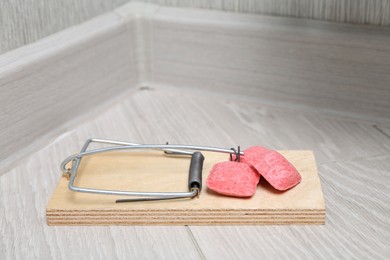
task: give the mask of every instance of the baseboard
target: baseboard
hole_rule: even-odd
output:
[[[31,147],[39,147],[46,136],[53,136],[57,129],[81,115],[85,115],[103,103],[116,98],[125,92],[142,85],[158,87],[164,85],[189,88],[229,95],[238,95],[262,103],[302,109],[354,119],[359,119],[382,125],[390,125],[390,28],[341,24],[299,19],[236,14],[222,12],[163,7],[147,4],[131,3],[85,23],[0,56],[0,102],[2,110],[0,117],[0,173],[31,151]]]
[[[300,107],[332,115],[383,123],[390,121],[390,28],[350,25],[290,18],[259,16],[225,13],[213,11],[187,10],[172,8],[161,8],[154,17],[153,30],[153,42],[152,81],[159,84],[188,87],[223,93],[234,94],[256,99],[260,102],[271,102],[285,106]]]
[[[112,13],[96,18],[79,26],[73,27],[37,42],[12,51],[0,56],[0,85],[1,93],[0,102],[2,110],[0,117],[0,172],[4,172],[18,160],[32,151],[34,146],[38,149],[46,144],[40,141],[54,138],[55,129],[59,129],[82,114],[88,114],[91,110],[126,91],[137,86],[138,81],[137,70],[134,62],[133,37],[132,28],[127,25],[120,16]]]

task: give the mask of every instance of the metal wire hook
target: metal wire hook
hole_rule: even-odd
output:
[[[140,198],[116,200],[118,202],[142,201],[172,199],[192,198],[200,194],[202,183],[201,179],[204,156],[199,152],[194,151],[208,151],[235,154],[237,159],[238,157],[243,154],[238,146],[238,152],[235,150],[220,148],[203,146],[185,145],[177,145],[139,144],[119,141],[100,139],[88,139],[79,153],[70,156],[61,163],[61,170],[66,173],[70,170],[69,189],[76,192],[92,193],[110,195],[135,196],[142,197]],[[153,149],[162,150],[167,154],[191,155],[191,160],[189,176],[189,192],[145,192],[131,191],[111,190],[77,187],[74,184],[76,176],[82,157],[107,152],[122,150],[132,150],[135,149]],[[116,146],[91,150],[87,151],[88,146],[93,142],[118,145]],[[72,161],[72,168],[66,168],[67,164]]]
[[[240,146],[238,146],[237,150],[234,148],[229,149],[233,151],[235,156],[235,160],[234,161],[239,162],[240,162],[240,156],[243,155],[243,152],[240,151]],[[233,159],[232,154],[233,156],[232,152],[230,155],[230,161],[233,161]]]

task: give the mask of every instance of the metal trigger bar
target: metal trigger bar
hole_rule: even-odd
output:
[[[225,153],[232,155],[235,154],[237,159],[238,157],[245,154],[238,148],[238,152],[234,149],[228,149],[204,146],[186,145],[173,145],[167,144],[163,145],[159,144],[141,144],[126,142],[92,138],[94,139],[88,139],[79,153],[70,156],[61,163],[61,169],[63,173],[69,175],[69,182],[68,186],[70,190],[77,192],[111,195],[131,196],[135,196],[140,198],[124,199],[115,200],[118,202],[130,202],[141,201],[162,200],[188,198],[199,196],[202,186],[202,172],[204,157],[199,151],[205,151]],[[76,176],[82,157],[107,152],[122,150],[132,150],[135,149],[148,149],[161,150],[168,155],[186,155],[191,156],[191,160],[189,173],[188,184],[189,192],[148,192],[132,191],[110,190],[79,187],[75,186],[74,184]],[[117,145],[117,146],[103,148],[90,150],[86,151],[88,147],[92,142]],[[72,161],[72,168],[66,168],[66,165],[71,162]]]

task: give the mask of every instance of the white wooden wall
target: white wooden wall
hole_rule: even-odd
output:
[[[17,161],[73,126],[77,115],[92,116],[88,112],[95,107],[112,102],[127,91],[134,91],[139,87],[179,87],[237,96],[246,102],[271,103],[280,107],[293,107],[297,110],[309,110],[317,113],[363,121],[380,126],[390,126],[389,58],[390,38],[390,27],[371,27],[287,18],[225,13],[218,11],[190,10],[132,3],[107,14],[43,39],[37,42],[0,55],[0,106],[3,111],[0,115],[0,172],[7,170]]]
[[[56,32],[90,19],[95,16],[105,13],[129,1],[126,0],[58,0],[52,1],[30,0],[1,0],[0,5],[0,54],[32,42]],[[150,2],[165,6],[175,6],[210,9],[249,13],[265,14],[308,18],[341,22],[381,25],[390,25],[390,0],[202,0],[198,1],[190,0],[137,0],[143,2]]]

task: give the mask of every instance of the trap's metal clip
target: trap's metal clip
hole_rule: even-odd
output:
[[[118,141],[99,139],[88,139],[79,153],[70,156],[61,163],[61,169],[63,173],[69,177],[69,182],[68,186],[70,190],[77,192],[111,195],[131,196],[136,198],[115,200],[117,203],[122,202],[148,201],[155,200],[162,200],[188,198],[199,196],[202,188],[202,172],[204,157],[199,151],[207,151],[225,153],[232,155],[235,154],[237,159],[241,155],[245,154],[238,149],[228,149],[204,146],[186,145],[173,145],[167,144],[163,145],[157,144],[141,144]],[[132,191],[110,190],[79,187],[75,186],[74,184],[76,176],[82,157],[107,152],[122,150],[132,150],[135,149],[153,149],[162,150],[167,155],[184,155],[191,156],[191,160],[189,172],[188,185],[189,192],[148,192]],[[92,142],[115,145],[116,146],[101,148],[86,151],[88,147]],[[66,166],[72,161],[72,168],[67,168]]]

